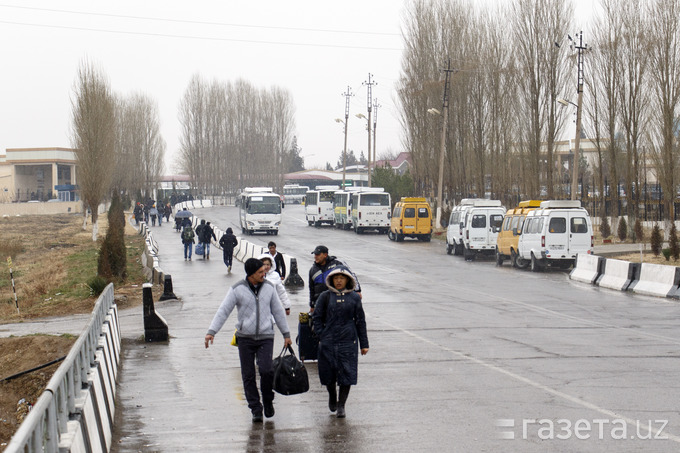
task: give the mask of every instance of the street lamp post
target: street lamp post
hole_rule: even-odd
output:
[[[578,44],[568,35],[569,40],[572,41],[572,48],[577,50],[578,63],[577,76],[577,104],[575,104],[577,109],[576,128],[574,144],[574,158],[572,171],[571,192],[571,200],[576,200],[577,197],[580,149],[581,125],[583,93],[584,78],[583,57],[584,50],[587,50],[587,45],[583,45],[583,32],[578,33]],[[565,106],[569,104],[574,105],[573,103],[564,99],[557,99],[559,103]]]
[[[363,119],[367,120],[368,140],[368,146],[367,157],[368,157],[367,161],[368,165],[367,164],[368,172],[368,187],[371,187],[371,159],[370,161],[371,153],[371,128],[370,119],[363,114],[359,113],[355,115],[358,119]],[[369,114],[370,116],[370,111]]]
[[[344,125],[344,139],[343,162],[343,167],[342,186],[342,190],[346,189],[345,188],[346,176],[346,165],[347,143],[347,138],[348,130],[347,132],[348,123],[347,118],[348,120],[348,112],[346,112],[345,121],[339,118],[336,118],[335,121]]]

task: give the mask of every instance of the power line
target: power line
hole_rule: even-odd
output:
[[[0,4],[0,7],[21,9],[37,11],[55,12],[59,13],[106,17],[111,17],[128,19],[157,21],[198,25],[205,25],[248,28],[299,31],[330,33],[358,34],[365,35],[394,36],[402,36],[397,33],[375,32],[356,31],[346,30],[315,29],[291,27],[271,26],[265,26],[245,24],[239,24],[203,21],[196,21],[164,18],[101,13],[66,10],[8,5]]]
[[[337,48],[361,50],[373,50],[400,51],[404,49],[396,48],[374,47],[352,46],[342,45],[307,43],[250,40],[227,38],[207,37],[184,35],[177,35],[171,34],[113,30],[99,29],[80,27],[64,26],[18,22],[6,21],[0,20],[0,23],[12,25],[16,25],[60,29],[82,31],[119,34],[128,35],[136,35],[156,37],[204,40],[230,42],[250,43],[257,44],[272,44],[288,46],[301,46],[331,48]]]

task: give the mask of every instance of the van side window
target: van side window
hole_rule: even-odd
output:
[[[401,207],[395,207],[393,214],[394,219],[395,218],[399,218],[401,213]]]
[[[536,233],[540,233],[543,231],[543,227],[545,222],[545,217],[541,217],[537,219],[537,223],[535,231]]]
[[[532,226],[533,222],[534,219],[530,219],[527,221],[525,221],[524,226],[524,233],[531,233]]]
[[[411,207],[408,207],[404,208],[404,218],[415,218],[415,208]]]
[[[421,218],[425,218],[429,217],[428,209],[426,208],[418,208],[418,217]]]
[[[521,225],[520,227],[519,222],[520,216],[516,216],[512,217],[511,229],[513,230],[516,228],[518,228],[518,230],[521,230]]]
[[[500,231],[500,228],[502,224],[503,218],[503,216],[498,214],[492,214],[490,218],[490,225],[494,230],[495,231]]]
[[[586,220],[585,218],[581,217],[575,217],[571,219],[570,231],[573,233],[587,233],[588,231]]]
[[[472,216],[471,227],[474,228],[482,228],[486,227],[486,215],[482,214],[477,214]]]
[[[549,228],[549,233],[566,233],[566,218],[560,217],[554,217],[550,219]],[[573,229],[573,220],[572,222],[572,231]]]
[[[503,231],[507,231],[510,230],[511,226],[510,226],[512,222],[514,219],[513,217],[507,216],[504,221],[503,224]]]

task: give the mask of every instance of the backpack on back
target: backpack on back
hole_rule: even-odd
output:
[[[193,229],[189,226],[186,226],[183,231],[182,236],[182,237],[184,241],[189,242],[193,241],[194,237],[194,233]]]

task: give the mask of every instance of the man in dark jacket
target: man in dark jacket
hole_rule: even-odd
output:
[[[223,252],[223,257],[225,265],[228,267],[228,272],[231,272],[232,265],[233,259],[233,252],[234,248],[238,245],[238,241],[236,237],[233,233],[233,229],[229,227],[220,239],[219,243],[222,248]]]
[[[276,244],[273,240],[268,243],[268,250],[273,259],[274,266],[274,270],[280,275],[281,280],[284,280],[286,275],[286,268],[284,259],[281,253],[278,253],[276,249]]]
[[[200,233],[197,227],[197,234],[198,232],[200,242],[204,244],[204,259],[209,259],[211,239],[217,240],[216,236],[210,222],[204,224],[205,220],[201,220],[202,226]]]
[[[317,299],[321,293],[327,290],[326,281],[327,275],[334,269],[339,266],[343,266],[349,269],[348,266],[334,256],[329,256],[327,247],[323,245],[319,245],[313,250],[314,258],[314,263],[310,269],[309,274],[309,284],[310,298],[309,302],[312,313]],[[353,273],[355,283],[354,290],[361,296],[361,288],[358,280]]]

